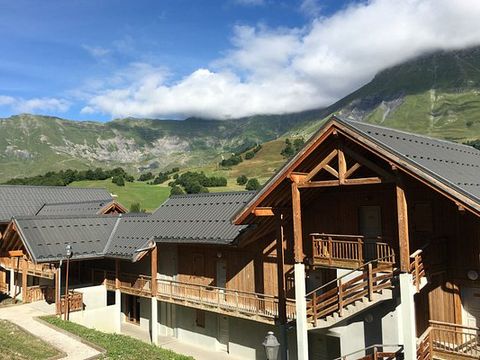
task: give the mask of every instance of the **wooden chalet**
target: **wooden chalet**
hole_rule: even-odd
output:
[[[299,359],[365,359],[396,358],[415,359],[452,358],[479,358],[480,292],[480,183],[480,152],[471,147],[367,124],[332,117],[288,163],[257,193],[239,192],[173,196],[149,216],[59,216],[15,218],[9,223],[8,238],[1,241],[4,251],[22,251],[35,266],[44,263],[57,275],[65,242],[73,245],[73,289],[82,295],[82,310],[71,316],[73,320],[94,327],[111,325],[111,331],[121,332],[133,325],[145,330],[155,344],[160,336],[169,336],[245,358],[265,358],[261,342],[267,331],[274,330],[282,346],[282,358]],[[56,284],[55,298],[61,311],[61,279]]]

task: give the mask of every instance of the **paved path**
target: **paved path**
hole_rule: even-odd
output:
[[[67,354],[63,359],[80,360],[87,359],[101,353],[97,350],[61,332],[57,331],[50,327],[34,319],[34,317],[54,314],[54,304],[50,305],[42,301],[28,304],[0,308],[0,319],[8,320],[23,328],[33,334]]]

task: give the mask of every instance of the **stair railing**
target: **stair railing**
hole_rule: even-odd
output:
[[[362,360],[399,359],[397,360],[404,359],[403,346],[398,344],[390,345],[380,344],[376,344],[365,348],[339,357],[333,360],[344,360],[351,359],[355,358],[359,360]],[[355,357],[355,355],[360,353],[364,353],[361,355],[356,355],[360,357]],[[386,349],[391,349],[387,352]]]
[[[307,316],[312,322],[315,327],[319,319],[326,317],[336,312],[341,318],[345,307],[363,298],[367,297],[369,301],[373,301],[373,294],[379,292],[384,289],[392,287],[392,279],[394,274],[392,266],[378,266],[378,263],[385,259],[380,258],[370,261],[359,267],[313,290],[306,294],[307,302]],[[362,273],[346,281],[346,277],[358,271],[362,271]],[[337,285],[330,289],[328,288],[333,284]],[[374,263],[377,266],[373,267]]]

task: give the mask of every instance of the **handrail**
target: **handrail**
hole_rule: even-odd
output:
[[[333,284],[347,276],[357,271],[359,271],[370,264],[372,264],[380,261],[387,258],[390,258],[390,256],[386,256],[381,258],[372,260],[354,269],[343,275],[328,282],[313,290],[306,294],[306,298],[307,297],[328,286],[329,285]]]
[[[430,320],[429,323],[435,325],[446,326],[460,328],[468,330],[479,331],[480,331],[480,328],[476,327],[464,326],[466,325],[450,323],[438,321]]]
[[[375,344],[367,347],[350,353],[345,355],[343,355],[332,360],[341,360],[345,359],[350,356],[351,356],[360,352],[365,352],[371,349],[380,348],[390,347],[394,347],[399,348],[395,353],[399,353],[399,352],[403,351],[404,346],[401,344]]]
[[[205,285],[193,283],[179,281],[175,280],[163,279],[157,279],[157,282],[162,282],[160,281],[166,282],[184,285],[198,287],[206,288],[210,290],[214,290],[227,291],[233,292],[244,295],[255,295],[260,296],[266,298],[275,299],[279,298],[273,295],[272,295],[253,292],[250,292],[232,289],[213,286],[209,285]]]

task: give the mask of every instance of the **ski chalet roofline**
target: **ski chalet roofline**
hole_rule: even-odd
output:
[[[402,131],[345,119],[337,115],[333,115],[310,139],[300,151],[277,172],[258,192],[249,202],[232,217],[232,222],[237,225],[249,223],[253,219],[252,215],[259,213],[264,216],[273,215],[272,209],[264,202],[268,197],[284,180],[289,179],[293,182],[298,182],[299,178],[295,173],[296,169],[307,159],[309,155],[331,136],[341,135],[350,141],[364,148],[389,164],[392,170],[403,172],[418,180],[456,203],[460,209],[468,210],[480,217],[480,151],[470,146],[460,144]]]

